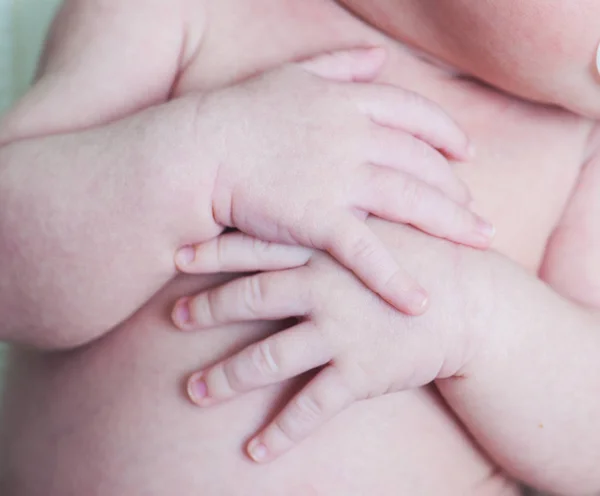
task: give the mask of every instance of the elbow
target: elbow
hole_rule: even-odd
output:
[[[3,340],[8,344],[43,352],[60,352],[71,351],[82,347],[92,342],[95,338],[85,337],[80,334],[61,331],[59,332],[50,332],[46,330],[33,330],[30,328],[23,332],[13,331],[6,336]]]
[[[30,307],[26,313],[15,308],[10,313],[0,329],[0,341],[5,341],[11,344],[46,352],[68,351],[82,347],[96,340],[106,333],[109,328],[103,321],[97,319],[92,325],[80,315],[67,315],[56,308],[52,311]]]
[[[94,293],[92,288],[83,284],[89,271],[83,262],[74,255],[65,241],[73,238],[61,232],[61,224],[45,218],[44,211],[26,191],[13,186],[11,153],[8,145],[0,148],[0,314],[2,318],[0,325],[0,341],[47,351],[67,350],[82,346],[96,339],[116,324],[115,315],[111,308],[103,307],[100,312],[90,302]],[[68,235],[72,233],[63,227]]]
[[[33,339],[23,345],[39,351],[48,352],[60,352],[71,351],[88,345],[100,337],[100,333],[89,333],[84,334],[80,333],[64,332],[49,332],[39,334]]]

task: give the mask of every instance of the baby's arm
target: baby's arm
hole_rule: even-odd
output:
[[[489,338],[483,351],[461,371],[464,379],[437,382],[441,392],[479,442],[507,471],[538,488],[560,494],[597,494],[600,489],[600,325],[600,156],[596,155],[584,169],[568,208],[549,245],[540,275],[553,287],[554,291],[507,265],[501,270],[493,269],[492,314],[478,324]]]
[[[0,128],[0,314],[2,318],[0,338],[47,347],[70,347],[92,339],[124,319],[175,274],[173,255],[177,247],[196,238],[186,227],[201,224],[200,219],[180,216],[192,209],[177,202],[176,190],[186,191],[186,178],[166,175],[169,165],[182,160],[192,144],[191,133],[183,132],[193,120],[194,106],[178,102],[166,103],[181,60],[186,58],[183,2],[147,1],[74,0],[66,2],[55,21],[36,85],[6,117]]]
[[[468,157],[468,138],[437,105],[402,89],[371,83],[385,62],[383,50],[348,50],[284,66],[239,84],[201,95],[191,94],[166,103],[181,64],[185,65],[194,35],[187,27],[204,23],[185,10],[199,4],[182,0],[166,9],[164,2],[132,1],[122,5],[102,0],[66,3],[39,83],[6,121],[0,140],[0,208],[1,312],[5,318],[3,337],[40,346],[67,347],[88,342],[123,320],[175,273],[172,256],[178,246],[207,241],[229,226],[264,239],[326,250],[357,274],[367,286],[401,310],[421,314],[427,297],[364,223],[367,214],[414,225],[431,234],[480,248],[488,247],[494,229],[467,209],[468,193],[446,159]],[[150,49],[152,62],[128,65]],[[60,108],[68,102],[79,110],[70,112]]]
[[[317,254],[306,267],[290,271],[270,272],[235,281],[188,299],[191,323],[183,329],[209,328],[223,323],[302,316],[300,325],[274,335],[190,377],[188,385],[192,400],[205,408],[256,388],[284,380],[319,366],[326,366],[315,378],[250,445],[251,450],[263,443],[262,451],[250,454],[263,462],[284,453],[352,402],[381,394],[421,386],[435,379],[442,393],[483,448],[509,473],[533,486],[562,494],[591,494],[600,489],[600,431],[596,422],[600,415],[600,321],[599,303],[600,267],[594,241],[599,236],[597,191],[600,186],[600,161],[589,165],[565,220],[550,249],[544,274],[559,290],[572,295],[581,303],[571,302],[503,256],[493,252],[480,252],[440,241],[401,227],[371,220],[372,227],[398,257],[430,289],[433,306],[423,317],[409,318],[381,304],[341,268]]]
[[[185,41],[194,37],[182,24],[190,19],[181,0],[158,26],[153,19],[162,18],[164,5],[129,2],[125,5],[92,0],[67,5],[62,15],[63,35],[53,42],[43,75],[36,87],[6,122],[0,164],[2,280],[0,310],[5,317],[5,338],[43,346],[72,346],[89,341],[124,319],[175,273],[172,257],[178,246],[214,239],[226,225],[271,241],[326,249],[355,272],[369,287],[402,310],[422,313],[427,298],[363,222],[368,214],[412,224],[432,234],[474,246],[487,247],[494,229],[467,209],[468,191],[453,173],[441,150],[452,158],[467,157],[467,137],[438,106],[402,89],[370,83],[381,68],[385,54],[380,50],[350,50],[284,66],[238,85],[202,95],[190,95],[156,106],[168,98],[180,62],[186,62]],[[151,49],[153,64],[128,67],[130,57]],[[69,115],[59,108],[75,92],[91,91],[87,99],[75,94],[70,103],[84,110]]]

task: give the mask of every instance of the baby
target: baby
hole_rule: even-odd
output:
[[[433,382],[484,450],[508,473],[541,488],[567,493],[591,493],[600,489],[597,473],[600,445],[593,422],[597,412],[599,325],[597,317],[599,264],[594,256],[597,171],[594,122],[570,113],[510,97],[477,83],[478,79],[520,97],[564,107],[593,117],[599,115],[600,91],[593,68],[596,40],[589,20],[598,9],[591,3],[504,2],[501,7],[469,1],[441,5],[412,1],[347,2],[360,18],[434,58],[434,65],[377,32],[332,2],[219,2],[68,3],[57,21],[38,83],[4,123],[1,173],[3,252],[2,308],[6,338],[48,348],[67,348],[90,342],[121,322],[173,276],[172,254],[177,247],[216,237],[227,225],[263,239],[326,249],[390,304],[414,314],[424,309],[422,292],[398,269],[400,260],[431,292],[431,309],[422,317],[410,319],[385,304],[327,256],[279,246],[262,245],[233,233],[178,255],[179,269],[194,272],[302,267],[238,280],[179,303],[173,315],[182,328],[210,327],[237,321],[302,317],[302,323],[219,363],[223,343],[207,349],[201,372],[193,375],[187,386],[194,401],[205,406],[328,364],[248,447],[257,461],[273,459],[354,400],[421,386]],[[78,409],[56,398],[69,389],[89,413],[94,403],[84,392],[87,376],[99,384],[97,363],[131,355],[131,340],[140,341],[140,322],[152,315],[152,302],[100,342],[49,363],[38,353],[18,355],[13,370],[21,370],[4,427],[14,454],[10,494],[36,494],[44,474],[26,475],[33,453],[41,457],[58,431],[51,416],[43,422],[28,420],[32,438],[15,427],[32,407],[17,391],[37,389],[71,419]],[[489,225],[463,208],[470,198],[443,158],[467,159],[468,140],[436,106],[390,85],[414,90],[439,103],[468,130],[478,149],[477,161],[457,168],[478,203],[499,228],[495,248],[529,270],[528,274],[497,253],[477,252],[379,222],[362,223],[367,214],[414,225],[434,235],[485,248],[493,232]],[[88,476],[78,492],[101,494],[149,493],[149,483],[103,469],[103,481]],[[399,484],[351,480],[334,488],[323,474],[309,481],[314,491],[335,494],[398,494]],[[381,50],[355,51],[288,66],[228,88],[257,72],[327,50],[366,45],[386,46],[390,59],[380,75]],[[447,494],[464,494],[464,486],[449,486],[447,475],[433,474]],[[167,346],[160,349],[174,363],[195,361]],[[79,459],[77,442],[67,442],[62,462]],[[70,494],[68,478],[58,478],[51,494]],[[247,494],[242,488],[216,487],[211,494]],[[131,64],[132,52],[151,49],[152,56]],[[118,390],[125,369],[101,389]],[[103,423],[103,438],[115,436],[117,424]],[[220,334],[201,338],[204,354],[210,340],[228,340]],[[190,478],[177,494],[197,493]],[[137,363],[151,363],[152,352],[141,350]],[[526,33],[530,44],[518,47],[515,33]],[[399,460],[391,450],[381,450],[380,460]],[[365,470],[385,482],[380,465]],[[365,451],[378,436],[364,435]],[[554,287],[552,291],[532,276],[534,272]],[[191,292],[181,286],[168,299]],[[82,424],[75,437],[89,438]],[[39,365],[24,373],[22,363]],[[152,474],[151,463],[138,465]]]

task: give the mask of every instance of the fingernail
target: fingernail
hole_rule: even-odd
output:
[[[255,438],[249,443],[248,448],[248,454],[254,461],[259,463],[263,462],[267,459],[268,455],[268,450],[266,446],[262,443],[261,443],[259,439]]]
[[[427,293],[424,289],[420,288],[411,292],[409,297],[411,312],[417,315],[423,313],[428,305],[429,297]]]
[[[192,321],[189,305],[190,298],[184,298],[179,301],[176,305],[173,311],[172,318],[175,324],[181,329],[189,328]]]
[[[180,249],[176,254],[176,264],[181,267],[184,267],[189,265],[194,261],[196,252],[192,246],[187,246]]]
[[[482,218],[478,216],[476,226],[478,232],[485,237],[488,241],[494,238],[496,231],[494,225],[488,222]]]
[[[189,379],[187,389],[188,395],[191,401],[196,404],[200,404],[208,395],[208,391],[206,383],[203,378],[201,374],[196,374]]]

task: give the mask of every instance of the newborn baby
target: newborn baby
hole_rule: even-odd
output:
[[[3,424],[5,453],[3,488],[8,494],[381,494],[493,494],[517,491],[501,471],[536,486],[561,493],[592,493],[600,487],[596,472],[600,444],[596,433],[599,335],[597,314],[599,265],[595,255],[597,171],[595,121],[569,111],[593,117],[599,112],[592,19],[599,7],[529,1],[516,3],[390,1],[348,3],[347,7],[324,1],[229,0],[214,2],[139,3],[83,2],[64,10],[54,32],[39,82],[8,119],[3,131],[4,157],[40,167],[53,155],[55,164],[111,160],[121,167],[140,162],[153,169],[188,158],[177,137],[186,132],[169,119],[198,91],[211,92],[281,64],[333,49],[382,45],[389,59],[377,81],[417,92],[437,102],[467,130],[477,148],[477,158],[454,169],[470,187],[477,206],[498,227],[494,253],[480,252],[425,236],[405,227],[368,221],[396,259],[431,292],[431,307],[424,316],[412,319],[390,308],[329,257],[316,253],[305,267],[284,274],[268,273],[268,285],[236,283],[187,300],[192,328],[259,318],[306,317],[309,361],[286,362],[293,339],[280,348],[259,347],[264,353],[243,352],[222,364],[218,361],[277,328],[266,323],[235,325],[189,335],[171,333],[164,315],[174,300],[225,281],[220,277],[178,278],[111,334],[106,302],[118,292],[107,283],[102,298],[91,298],[75,284],[58,286],[78,304],[47,315],[64,323],[67,343],[91,314],[102,340],[62,355],[22,350],[14,355]],[[127,210],[113,206],[121,191],[109,190],[88,202],[99,190],[93,174],[78,198],[79,209],[55,201],[49,213],[38,206],[40,234],[59,229],[58,239],[70,241],[50,254],[59,268],[51,278],[114,269],[113,260],[129,252],[133,274],[149,271],[154,279],[145,283],[148,297],[171,270],[166,250],[161,271],[154,271],[139,254],[152,247],[135,246],[136,233],[150,245],[146,232],[159,231],[155,241],[192,239],[192,229],[180,234],[193,217],[171,219],[174,198],[168,174],[150,205],[137,176],[118,182],[135,200]],[[305,436],[328,416],[357,399],[437,382],[432,386],[357,403],[277,462],[260,467],[249,463],[235,448],[272,418],[280,403],[303,382],[270,387],[213,408],[195,411],[173,393],[181,375],[196,367],[189,389],[212,403],[258,386],[273,383],[327,362],[330,381],[322,396],[301,396],[250,447],[260,446],[259,459],[270,459]],[[71,239],[119,240],[114,227],[122,217],[136,220],[118,254],[109,253],[97,267],[90,263],[99,246],[71,243]],[[239,267],[222,252],[220,261],[200,256],[184,269],[192,272]],[[247,298],[246,288],[270,288],[259,301]],[[468,435],[441,402],[437,388],[461,420]],[[56,180],[54,191],[74,191]],[[119,282],[121,293],[139,283]],[[51,223],[67,216],[73,223]],[[130,58],[140,50],[151,56]],[[32,199],[46,191],[33,189]]]

